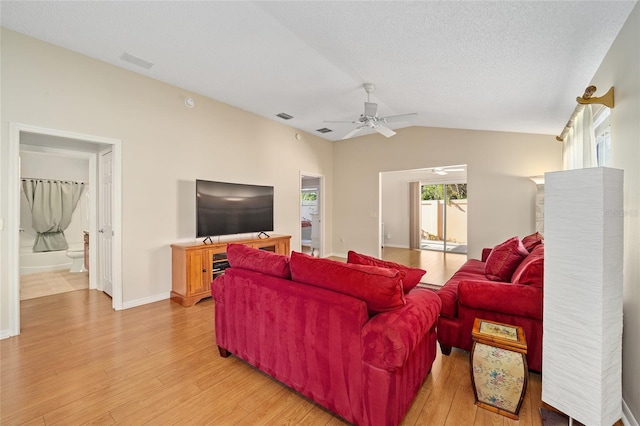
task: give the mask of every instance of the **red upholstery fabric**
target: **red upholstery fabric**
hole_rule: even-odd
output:
[[[543,303],[541,291],[535,287],[501,282],[462,280],[459,285],[458,290],[458,297],[460,305],[480,310],[499,312],[506,314],[526,317],[536,319],[542,321],[542,307]]]
[[[527,360],[530,370],[541,371],[542,365],[542,341],[543,279],[544,245],[540,244],[522,261],[513,274],[513,283],[488,280],[484,273],[486,263],[470,258],[437,293],[443,303],[437,330],[438,340],[443,348],[456,347],[470,351],[472,342],[471,332],[475,318],[481,318],[515,325],[523,327],[528,346]]]
[[[292,252],[291,259],[291,268],[292,280],[328,289],[366,301],[369,312],[373,314],[393,310],[405,305],[405,300],[402,285],[402,280],[404,273],[397,270],[364,265],[349,264],[328,259],[312,257],[302,253]]]
[[[227,258],[231,267],[238,267],[273,276],[288,279],[292,278],[289,264],[289,257],[271,252],[252,248],[242,244],[227,244]]]
[[[399,309],[374,316],[365,326],[362,333],[364,347],[363,360],[376,367],[391,371],[401,368],[406,362],[424,336],[428,333],[431,326],[436,323],[440,311],[441,301],[434,292],[424,289],[417,289],[406,295],[406,305]]]
[[[513,237],[494,247],[486,260],[485,271],[485,275],[491,280],[509,282],[513,273],[522,260],[529,254],[522,244],[518,237]]]
[[[537,246],[543,243],[544,238],[543,237],[539,232],[536,232],[536,233],[526,236],[522,239],[523,246],[527,249],[528,252],[530,252]]]
[[[417,289],[408,294],[406,306],[370,317],[366,303],[358,298],[315,286],[275,277],[232,266],[212,283],[212,293],[215,303],[215,327],[217,344],[350,422],[359,425],[383,426],[399,424],[410,406],[432,365],[436,355],[436,323],[440,303],[436,295],[427,290]]]
[[[357,253],[349,250],[347,258],[347,263],[377,266],[385,268],[394,269],[405,272],[405,276],[403,279],[403,289],[405,294],[407,293],[416,287],[426,272],[425,270],[419,268],[415,268],[399,264],[394,262],[386,261],[362,254]]]
[[[536,287],[543,287],[544,269],[544,244],[539,244],[533,248],[531,252],[520,264],[516,269],[512,277],[512,283],[517,284],[530,285]]]

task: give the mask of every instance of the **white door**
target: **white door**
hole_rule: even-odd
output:
[[[112,296],[113,290],[112,243],[113,236],[112,217],[112,193],[113,175],[112,152],[110,149],[100,153],[99,170],[99,199],[98,230],[99,286],[107,295]]]

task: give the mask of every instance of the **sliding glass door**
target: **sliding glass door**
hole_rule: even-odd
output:
[[[461,253],[467,253],[467,213],[468,209],[467,196],[467,183],[452,183],[448,184],[421,184],[421,195],[420,225],[421,249]]]

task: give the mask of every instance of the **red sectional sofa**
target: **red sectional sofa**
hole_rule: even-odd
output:
[[[442,353],[448,356],[453,346],[465,350],[472,350],[472,330],[475,317],[519,326],[523,327],[528,346],[527,361],[529,369],[540,372],[542,367],[543,272],[544,258],[544,246],[542,236],[537,233],[525,237],[521,242],[516,236],[491,249],[485,249],[481,260],[469,259],[437,293],[441,300],[442,304],[437,333]]]
[[[413,268],[392,268],[319,259],[295,252],[289,257],[249,248],[242,245],[228,244],[227,253],[231,267],[212,283],[212,293],[215,303],[215,323],[216,341],[222,356],[235,355],[352,423],[359,425],[396,425],[401,421],[430,370],[436,355],[436,325],[442,301],[433,292],[423,289],[406,290],[404,281]],[[368,263],[372,258],[350,253],[350,262]]]

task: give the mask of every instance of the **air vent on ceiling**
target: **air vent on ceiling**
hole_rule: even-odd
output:
[[[121,59],[132,64],[139,66],[146,69],[150,69],[154,64],[141,58],[135,56],[125,52],[120,56],[120,60]]]
[[[278,117],[285,120],[289,120],[293,118],[294,117],[290,115],[285,113],[280,113],[276,115]]]
[[[316,131],[321,133],[325,133],[332,132],[332,130],[325,127],[326,128],[317,129]]]

